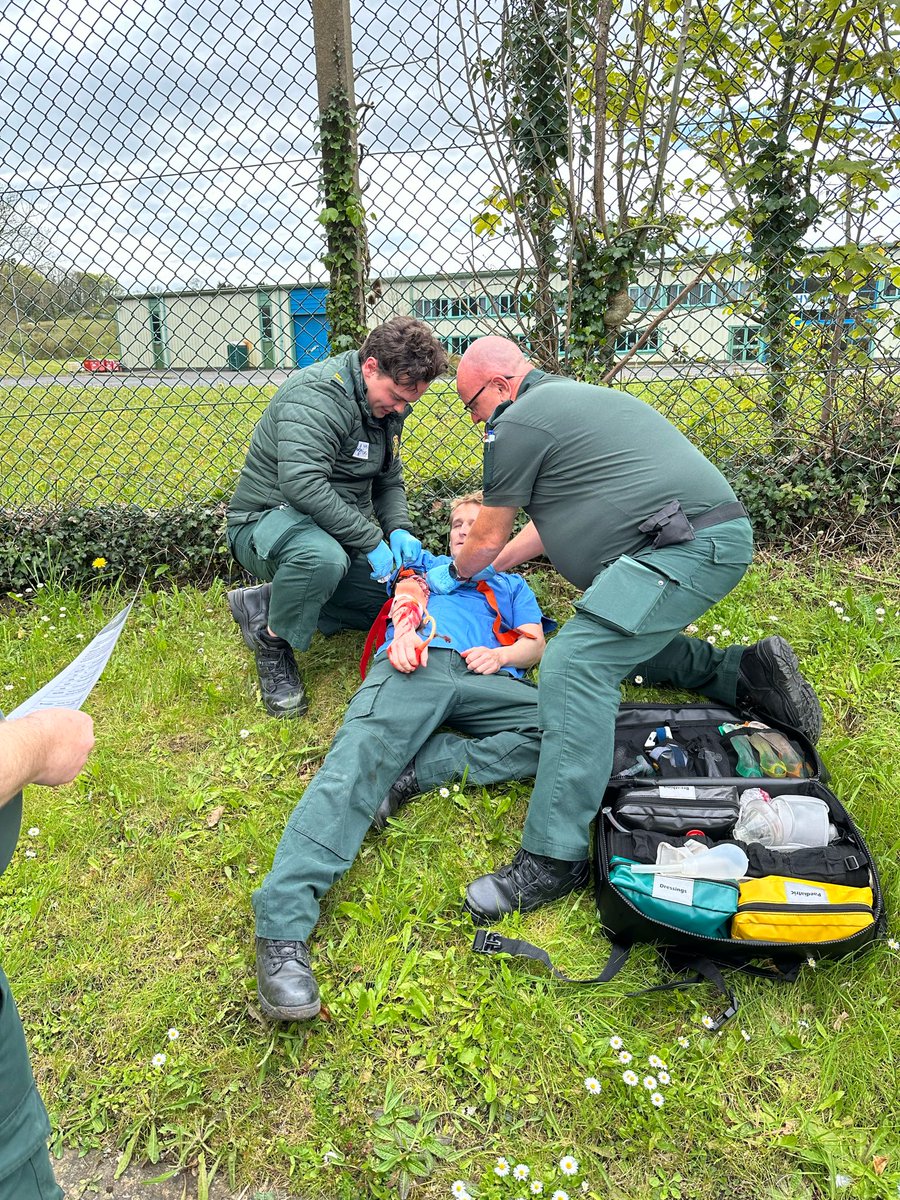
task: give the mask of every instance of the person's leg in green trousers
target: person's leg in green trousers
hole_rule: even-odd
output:
[[[737,702],[737,693],[740,664],[746,647],[736,644],[721,649],[700,638],[678,635],[653,658],[639,664],[629,674],[630,678],[639,677],[644,686],[663,684],[698,693],[732,708]]]
[[[273,867],[253,897],[258,936],[271,940],[307,940],[318,918],[321,899],[351,865],[372,822],[373,815],[405,765],[422,750],[431,734],[443,724],[474,736],[474,741],[440,739],[433,754],[426,749],[424,773],[428,783],[448,781],[453,775],[433,777],[444,763],[458,776],[469,767],[468,776],[486,782],[512,777],[509,773],[535,770],[539,733],[536,726],[534,693],[528,686],[509,677],[474,675],[456,652],[432,649],[427,666],[407,675],[397,671],[382,657],[375,663],[367,679],[352,700],[327,758],[292,814],[277,849]]]
[[[349,555],[339,543],[311,520],[303,517],[280,538],[265,557],[258,553],[254,540],[255,524],[241,525],[229,533],[229,544],[236,558],[252,575],[272,583],[267,626],[279,637],[301,652],[308,648],[321,617],[321,631],[330,634],[344,628],[369,629],[387,598],[385,587],[370,578],[371,569],[364,554]]]
[[[47,1146],[44,1146],[8,1177],[0,1180],[0,1200],[64,1200],[64,1194],[54,1175]]]
[[[745,572],[753,551],[749,522],[737,521],[702,531],[689,543],[620,559],[601,572],[576,605],[577,612],[549,644],[540,671],[539,712],[542,735],[540,760],[521,843],[528,852],[574,863],[589,857],[589,826],[597,812],[611,772],[614,747],[615,721],[620,699],[620,682],[642,662],[653,659],[691,622],[734,588]]]
[[[21,1020],[5,974],[0,969],[0,1200],[61,1200],[63,1194],[54,1178],[46,1143],[50,1128],[46,1110],[37,1091],[30,1063]]]

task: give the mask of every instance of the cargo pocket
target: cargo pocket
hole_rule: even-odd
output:
[[[576,610],[592,617],[602,624],[627,636],[633,636],[640,632],[647,621],[663,600],[678,585],[668,578],[624,554],[601,573],[575,604]]]
[[[269,559],[281,548],[293,530],[310,520],[287,504],[278,508],[269,510],[255,522],[251,536],[251,545],[254,551],[260,558]]]

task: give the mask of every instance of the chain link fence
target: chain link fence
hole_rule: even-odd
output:
[[[348,12],[335,2],[291,0],[9,0],[0,19],[0,397],[1,508],[7,513],[123,503],[151,509],[228,499],[255,421],[280,382],[363,328],[404,313],[425,321],[455,357],[483,333],[517,337],[538,365],[630,390],[665,411],[730,476],[759,514],[786,505],[786,525],[772,517],[771,533],[796,528],[833,499],[842,523],[896,514],[900,289],[896,205],[900,116],[893,73],[897,27],[887,8],[813,2],[799,30],[784,0],[697,7],[644,0],[589,6],[552,0],[362,0]],[[478,482],[481,444],[448,379],[436,382],[407,423],[403,456],[410,487],[428,500]],[[353,263],[351,286],[336,264]]]

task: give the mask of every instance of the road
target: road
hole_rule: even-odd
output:
[[[239,388],[245,386],[260,387],[269,385],[275,387],[288,378],[291,372],[284,370],[252,370],[235,372],[222,369],[198,370],[194,368],[174,371],[94,372],[77,372],[69,374],[0,376],[0,389],[24,388],[43,391],[52,386],[76,386],[80,388],[119,389],[133,390],[161,385],[168,387],[229,386]]]

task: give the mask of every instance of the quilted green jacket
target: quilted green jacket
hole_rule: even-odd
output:
[[[240,524],[268,510],[286,505],[310,517],[348,550],[370,552],[384,536],[398,528],[411,530],[398,447],[406,413],[376,419],[369,410],[358,351],[351,351],[299,370],[279,387],[254,429],[247,457],[228,511],[229,526]]]

